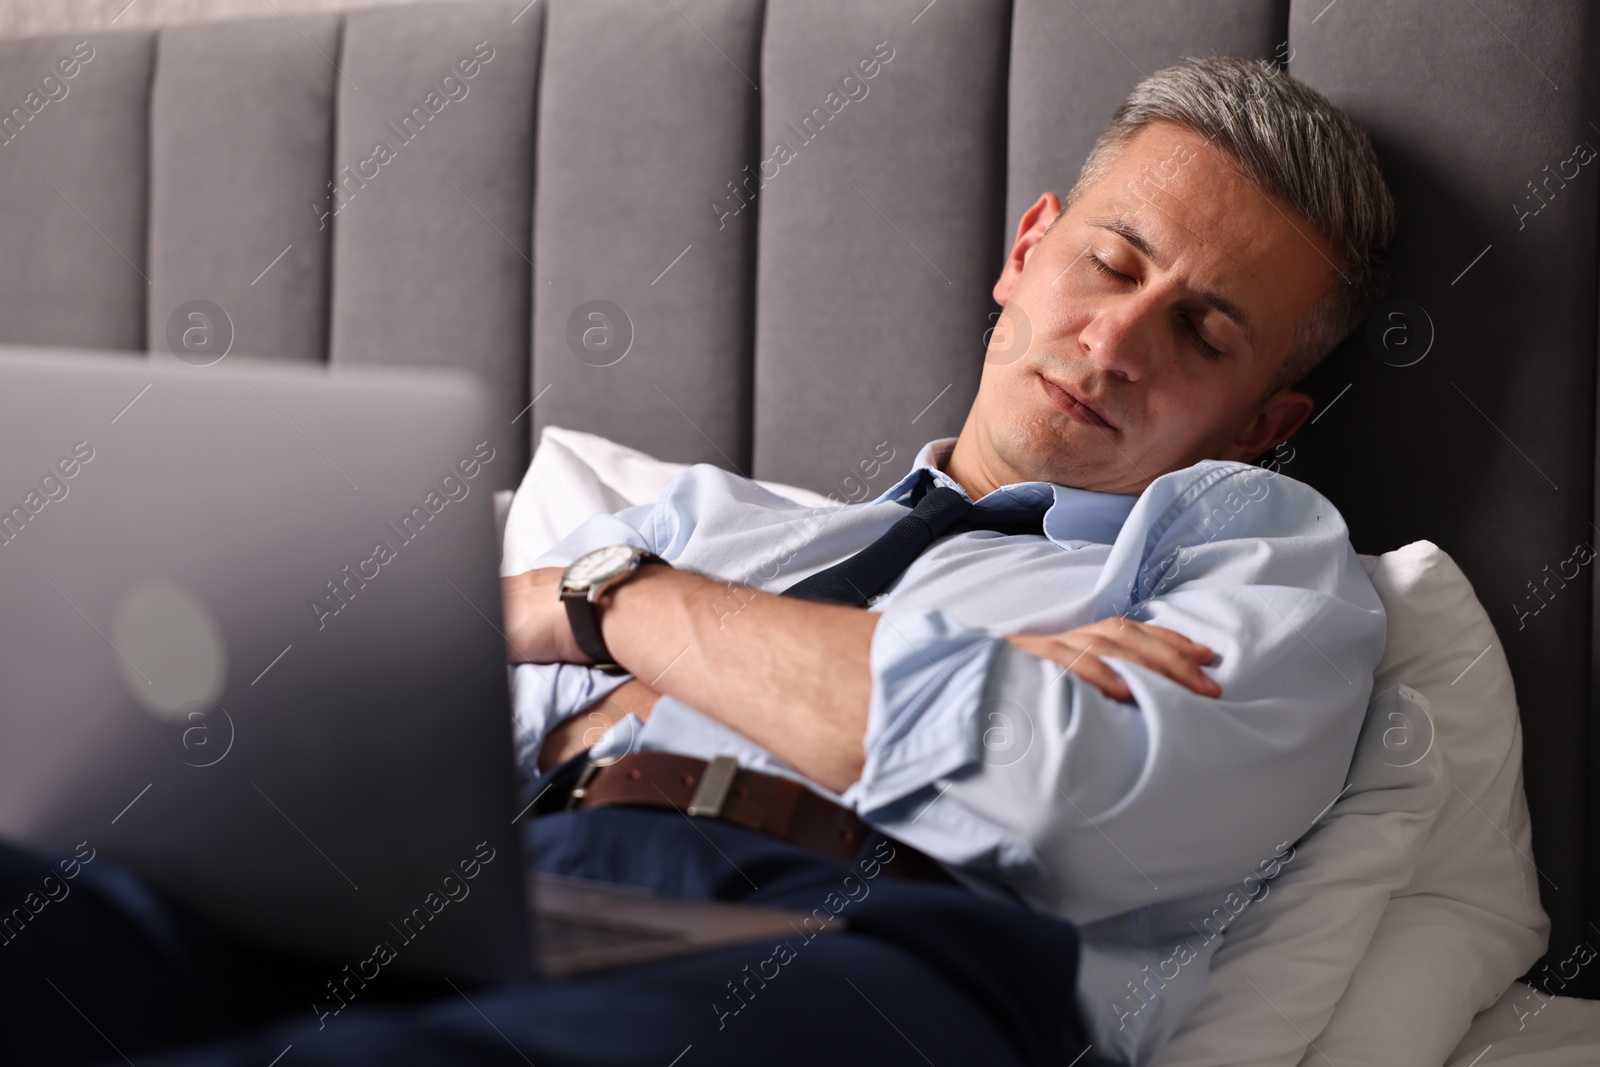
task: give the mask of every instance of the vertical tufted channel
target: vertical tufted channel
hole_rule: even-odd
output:
[[[977,385],[992,310],[1004,192],[1005,89],[1010,5],[956,0],[934,3],[773,0],[769,5],[764,55],[761,175],[766,181],[750,206],[761,219],[755,412],[755,471],[761,477],[795,482],[851,500],[877,494],[906,469],[921,442],[957,431]]]
[[[755,0],[675,0],[671,3],[639,3],[628,0],[549,0],[550,27],[541,98],[533,355],[536,427],[554,424],[591,430],[666,458],[749,472],[749,413],[755,222],[753,213],[719,214],[716,208],[755,157],[762,5]]]
[[[347,15],[337,94],[338,117],[334,158],[321,204],[334,233],[330,358],[335,365],[444,366],[474,371],[486,385],[495,403],[493,445],[503,458],[492,466],[497,488],[514,487],[528,461],[524,421],[515,421],[526,406],[534,109],[544,4],[519,0],[472,3],[438,3],[357,11]]]
[[[154,34],[149,31],[125,31],[74,36],[0,40],[0,190],[4,197],[5,225],[0,228],[0,342],[131,349],[142,348],[148,284],[146,264],[146,218],[149,90]]]
[[[151,103],[150,296],[145,345],[160,358],[179,356],[192,364],[232,355],[321,362],[326,359],[330,229],[314,212],[327,193],[341,17],[300,15],[167,27],[160,33]]]

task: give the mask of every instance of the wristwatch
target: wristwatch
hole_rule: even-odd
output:
[[[579,646],[594,662],[594,666],[606,670],[619,670],[603,640],[599,617],[601,596],[633,577],[645,563],[666,563],[654,553],[626,544],[617,544],[594,550],[580,557],[567,566],[560,582],[559,595],[564,603],[574,636]]]

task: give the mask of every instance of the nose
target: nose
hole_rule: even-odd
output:
[[[1100,369],[1131,382],[1148,375],[1157,343],[1156,332],[1161,313],[1152,301],[1136,293],[1110,297],[1097,303],[1091,311],[1089,321],[1079,330],[1078,339],[1082,353]]]

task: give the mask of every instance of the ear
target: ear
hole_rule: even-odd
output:
[[[1253,418],[1236,438],[1226,446],[1216,458],[1220,459],[1250,462],[1290,437],[1309,418],[1315,403],[1309,395],[1285,388],[1278,391],[1264,401]]]
[[[1020,275],[1032,251],[1062,209],[1056,194],[1047,190],[1021,217],[1014,242],[993,290],[994,300],[1003,307],[1007,304],[1016,280]]]

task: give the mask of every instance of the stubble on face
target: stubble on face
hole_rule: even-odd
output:
[[[962,463],[996,485],[1035,479],[1109,492],[1138,493],[1155,477],[1219,453],[1250,420],[1293,343],[1299,318],[1322,296],[1333,276],[1329,246],[1304,219],[1245,177],[1236,162],[1192,132],[1160,122],[1135,134],[1100,180],[1090,186],[1028,253],[1027,264],[1016,277],[1002,318],[1015,317],[1030,336],[1025,351],[996,354],[992,339],[980,390],[963,432]],[[1046,377],[1100,410],[1109,426],[1061,410],[1059,392],[1043,387]],[[1176,324],[1190,314],[1200,320],[1198,331],[1222,343],[1225,355],[1215,360],[1202,355]],[[1193,293],[1221,296],[1251,325],[1251,345],[1233,317],[1223,318]],[[1107,281],[1085,258],[1104,259],[1138,277],[1138,284]],[[1102,224],[1114,218],[1149,244],[1142,252]]]

